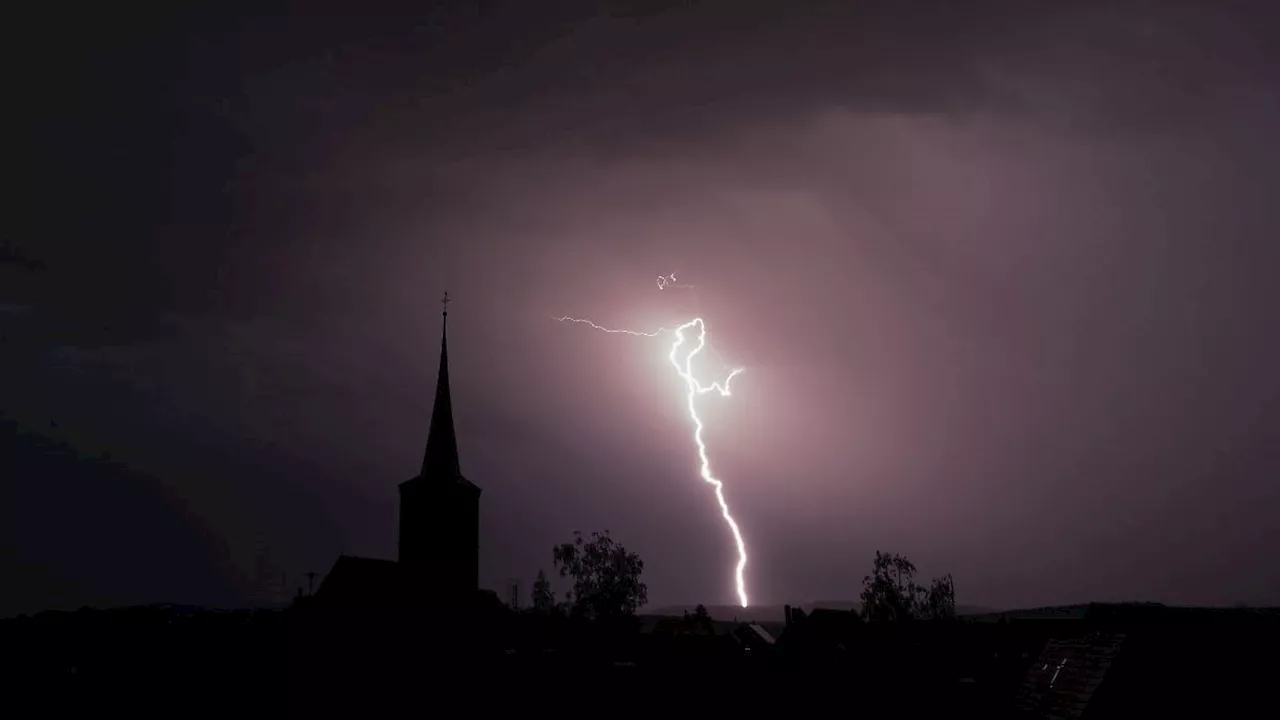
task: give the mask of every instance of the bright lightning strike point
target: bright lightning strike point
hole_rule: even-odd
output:
[[[688,413],[694,426],[693,438],[697,449],[700,475],[705,482],[712,485],[724,520],[732,533],[738,552],[738,560],[735,570],[736,591],[742,608],[747,608],[748,602],[744,574],[748,559],[746,545],[739,527],[732,515],[724,494],[724,483],[713,474],[707,448],[703,438],[704,424],[697,413],[696,397],[715,391],[723,397],[731,396],[731,380],[743,372],[743,368],[732,369],[722,383],[701,384],[692,370],[693,359],[707,347],[705,322],[699,316],[670,331],[664,328],[649,332],[604,327],[586,319],[563,316],[555,320],[583,324],[601,332],[626,334],[641,337],[655,337],[665,332],[674,332],[675,339],[668,356],[669,361],[685,384]],[[686,343],[686,330],[697,327],[697,345],[680,362],[679,351]],[[674,275],[659,277],[658,282],[660,290],[670,286],[676,281]]]

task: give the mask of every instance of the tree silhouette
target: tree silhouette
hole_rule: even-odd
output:
[[[589,541],[575,530],[573,542],[553,547],[553,559],[561,577],[570,577],[573,581],[573,590],[569,596],[574,614],[588,619],[609,620],[633,616],[639,607],[647,601],[647,586],[640,580],[643,570],[642,559],[611,538],[608,532],[592,534]]]
[[[555,610],[555,594],[543,570],[539,570],[532,589],[532,606],[535,611],[549,613]]]
[[[693,619],[695,626],[706,630],[709,634],[714,635],[715,631],[713,622],[706,607],[699,603],[694,610]]]
[[[876,551],[872,574],[863,578],[864,589],[861,596],[863,617],[870,621],[942,620],[956,617],[954,589],[954,582],[949,574],[933,580],[929,589],[915,584],[914,579],[916,568],[907,558],[898,554],[889,554]]]
[[[872,574],[864,577],[864,588],[861,596],[863,617],[870,621],[900,621],[913,619],[915,599],[917,592],[914,582],[915,566],[903,556],[896,554],[891,555],[877,551],[873,563]]]
[[[956,618],[956,610],[954,582],[951,575],[948,574],[940,578],[935,578],[927,592],[923,596],[921,606],[918,613],[921,619],[932,620],[950,620]]]

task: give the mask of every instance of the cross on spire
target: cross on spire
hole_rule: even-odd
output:
[[[443,297],[441,301],[442,307],[442,314],[447,317],[448,306],[451,300],[447,291],[444,291]]]

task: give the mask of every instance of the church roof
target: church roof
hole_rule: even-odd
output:
[[[446,309],[443,314],[441,350],[434,403],[426,448],[419,478],[450,481],[477,489],[461,472],[451,400],[447,348],[447,308],[448,298],[446,293]]]
[[[383,605],[401,596],[404,590],[401,568],[393,561],[344,555],[340,555],[315,595],[323,604],[337,606],[353,606],[366,604]]]

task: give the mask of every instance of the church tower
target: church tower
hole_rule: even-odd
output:
[[[418,475],[400,484],[399,564],[411,579],[412,585],[430,599],[446,602],[465,601],[473,596],[478,588],[479,508],[480,489],[461,474],[452,410],[447,358],[447,305],[449,300],[446,292],[444,303],[441,350],[435,399],[422,467]]]

